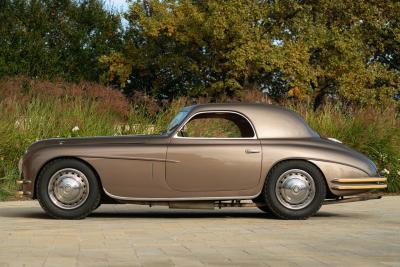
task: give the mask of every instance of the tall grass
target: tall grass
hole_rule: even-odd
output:
[[[16,166],[19,158],[30,144],[38,140],[51,137],[71,137],[80,135],[84,136],[101,135],[109,135],[113,134],[113,116],[109,113],[98,113],[96,110],[96,103],[86,103],[83,101],[78,101],[66,103],[61,99],[55,99],[51,102],[41,100],[36,98],[31,100],[26,106],[16,103],[12,112],[8,112],[0,103],[0,133],[1,137],[0,142],[0,174],[2,187],[0,185],[0,199],[12,194],[14,188],[15,180],[18,175]],[[73,131],[73,127],[78,127],[79,131]]]
[[[154,99],[141,95],[137,95],[129,100],[117,91],[97,84],[89,83],[70,84],[62,82],[33,81],[24,77],[0,81],[0,201],[9,198],[15,193],[15,181],[18,177],[17,161],[29,145],[37,140],[53,137],[64,137],[139,134],[150,134],[162,131],[170,120],[183,106],[192,104],[188,98],[181,98],[165,103],[159,103]],[[400,121],[398,113],[393,105],[383,108],[348,108],[344,110],[338,106],[327,105],[315,112],[307,103],[290,102],[283,104],[302,115],[314,129],[324,136],[336,138],[368,155],[371,159],[375,161],[380,169],[387,171],[386,175],[389,179],[389,192],[400,192]],[[245,102],[269,102],[262,95],[252,92],[244,96]],[[200,99],[199,102],[209,102],[211,99]]]
[[[18,177],[18,161],[28,146],[38,140],[56,137],[112,136],[110,135],[147,134],[161,132],[170,120],[187,101],[183,98],[162,107],[157,106],[158,110],[154,110],[154,98],[147,103],[142,101],[143,97],[129,101],[118,91],[97,84],[89,83],[72,84],[61,82],[34,81],[23,77],[0,81],[0,201],[13,196],[16,189],[15,182]]]

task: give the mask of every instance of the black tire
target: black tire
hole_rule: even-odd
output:
[[[37,179],[38,179],[36,186],[37,198],[41,206],[47,214],[56,219],[82,219],[89,215],[93,210],[99,206],[101,196],[99,183],[95,174],[91,169],[91,168],[81,161],[73,159],[58,159],[48,163],[41,171]],[[81,201],[81,204],[75,208],[67,209],[57,206],[50,196],[48,188],[51,177],[59,171],[67,168],[71,168],[79,171],[86,177],[89,187],[88,191],[85,196],[86,199]]]
[[[264,194],[262,193],[256,198],[252,200],[255,205],[256,203],[257,208],[266,213],[271,213],[270,209],[268,207],[265,203]]]
[[[295,220],[306,219],[317,213],[326,197],[326,187],[325,178],[318,168],[309,162],[298,160],[293,160],[287,161],[278,164],[271,169],[265,182],[263,193],[264,201],[271,212],[278,217],[284,219],[291,219]],[[314,182],[314,197],[309,197],[308,199],[309,203],[305,206],[298,209],[285,206],[277,197],[282,198],[277,191],[276,186],[281,176],[286,173],[292,170],[300,170],[308,174]]]
[[[99,204],[91,211],[94,211],[98,209],[102,204],[100,201]]]
[[[256,202],[257,208],[266,213],[271,213],[271,211],[267,205],[265,204],[257,204]]]

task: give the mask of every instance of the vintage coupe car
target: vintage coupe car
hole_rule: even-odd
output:
[[[21,180],[16,182],[22,186],[21,195],[36,199],[47,213],[55,218],[74,219],[84,218],[102,203],[131,203],[151,205],[166,205],[173,208],[256,207],[285,219],[303,219],[315,214],[324,202],[346,202],[344,196],[355,195],[373,190],[386,188],[386,178],[380,177],[374,163],[362,154],[351,149],[337,141],[322,138],[308,126],[302,118],[292,111],[274,105],[252,104],[207,104],[185,107],[175,117],[164,132],[158,135],[118,136],[85,138],[51,139],[36,142],[29,147],[20,162]],[[374,197],[363,196],[349,199],[364,200]]]

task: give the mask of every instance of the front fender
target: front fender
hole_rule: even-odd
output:
[[[57,146],[49,146],[47,147],[28,151],[21,159],[21,168],[22,188],[25,195],[32,198],[35,198],[35,186],[37,177],[42,168],[49,162],[58,158],[74,157],[83,160],[79,157],[67,150],[61,149]]]

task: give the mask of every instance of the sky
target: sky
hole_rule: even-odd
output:
[[[119,11],[126,11],[128,7],[127,0],[107,0],[105,1],[107,9],[111,9]]]

